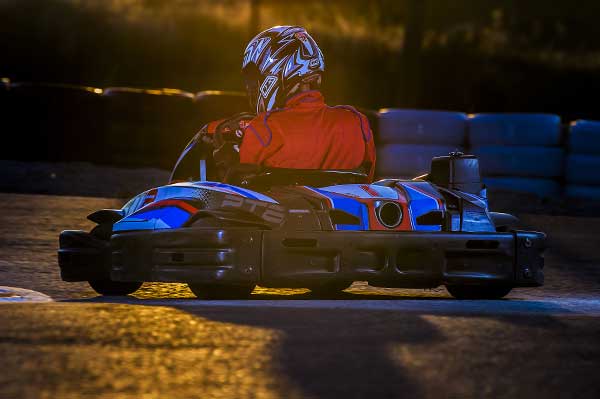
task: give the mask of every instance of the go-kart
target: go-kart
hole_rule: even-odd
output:
[[[98,225],[90,232],[67,230],[60,234],[59,262],[62,279],[66,281],[88,281],[93,289],[102,295],[125,295],[133,293],[145,282],[186,282],[197,297],[206,299],[245,298],[259,285],[265,287],[304,287],[323,295],[343,291],[355,281],[367,281],[369,285],[380,287],[432,288],[444,285],[455,298],[491,299],[504,297],[515,287],[542,286],[543,280],[545,234],[538,232],[516,230],[518,220],[512,215],[490,212],[480,176],[478,160],[473,156],[457,153],[432,159],[430,173],[415,179],[383,179],[370,184],[363,170],[317,170],[271,169],[241,164],[229,170],[223,181],[207,181],[207,158],[200,157],[197,176],[190,181],[176,182],[146,191],[134,197],[120,209],[100,210],[87,217]],[[198,134],[185,149],[172,174],[173,181],[193,148],[201,146],[201,138]]]

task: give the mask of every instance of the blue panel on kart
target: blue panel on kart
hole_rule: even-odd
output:
[[[464,145],[466,136],[466,122],[467,118],[466,114],[458,112],[424,110],[402,109],[382,109],[379,113],[379,143],[409,144],[448,145],[461,147]]]
[[[129,231],[150,230],[154,230],[156,223],[156,219],[150,219],[150,220],[138,218],[130,216],[123,219],[119,221],[113,225],[113,232]]]
[[[569,151],[581,154],[591,154],[600,155],[600,121],[579,120],[571,124],[568,139]]]
[[[332,208],[341,210],[351,214],[359,218],[361,223],[360,225],[343,225],[341,224],[335,225],[336,230],[369,230],[368,219],[369,221],[367,206],[352,198],[320,189],[310,188],[312,190],[326,197],[331,202]]]
[[[561,123],[559,115],[545,114],[532,114],[490,113],[488,114],[478,114],[470,116],[468,120],[468,139],[471,146],[494,145],[551,146],[556,146],[560,144],[561,138]]]
[[[403,183],[401,184],[409,198],[410,215],[413,228],[417,231],[441,231],[441,226],[418,225],[416,219],[420,216],[434,210],[440,209],[440,205],[435,196],[428,192],[425,186],[429,186],[429,183],[410,182],[412,183]]]
[[[533,177],[542,177],[546,178],[563,176],[565,156],[564,149],[556,147],[498,146],[484,146],[472,149],[472,151],[479,159],[482,176],[510,176]]]
[[[567,157],[566,178],[567,183],[573,183],[585,185],[600,185],[600,155],[587,155],[571,154]]]
[[[162,208],[139,212],[134,215],[123,219],[115,224],[112,231],[114,231],[168,229],[173,228],[179,228],[190,218],[190,214],[182,209],[174,206],[171,206]]]
[[[267,196],[261,193],[247,189],[228,184],[217,182],[205,181],[207,182],[181,183],[176,184],[179,185],[194,189],[200,188],[223,192],[241,196],[247,198],[263,201],[274,203],[278,203],[274,199]]]

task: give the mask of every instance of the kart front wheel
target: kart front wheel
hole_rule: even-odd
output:
[[[190,289],[198,299],[247,299],[254,289],[254,285],[247,286],[227,285],[205,284],[187,283]]]
[[[456,299],[499,299],[505,297],[512,290],[512,286],[498,285],[449,285],[445,287],[449,293]]]
[[[138,290],[142,286],[143,282],[121,282],[109,280],[94,280],[88,281],[89,285],[98,293],[102,295],[109,296],[123,296],[131,294]]]

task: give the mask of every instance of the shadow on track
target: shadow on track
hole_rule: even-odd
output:
[[[253,295],[250,301],[204,301],[192,299],[148,299],[99,297],[68,302],[123,303],[135,305],[170,306],[201,318],[229,324],[265,328],[281,332],[281,338],[272,348],[274,370],[289,381],[292,387],[306,397],[323,399],[344,397],[349,398],[374,397],[378,398],[419,397],[423,395],[423,387],[419,385],[419,377],[409,372],[419,360],[413,356],[415,346],[426,350],[431,346],[444,346],[448,338],[427,316],[454,316],[460,318],[483,318],[524,328],[532,327],[555,331],[563,329],[562,322],[552,316],[556,314],[568,314],[569,310],[551,302],[512,300],[488,301],[461,301],[449,299],[358,294],[344,292],[323,300],[311,300],[317,297],[310,293],[291,295]],[[393,351],[407,349],[400,363]],[[287,392],[280,392],[281,397],[289,396]]]

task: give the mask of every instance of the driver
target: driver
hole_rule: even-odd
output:
[[[375,159],[375,150],[372,132],[366,117],[351,106],[328,106],[319,90],[324,70],[324,59],[321,51],[312,37],[300,26],[276,26],[262,32],[252,39],[245,49],[242,70],[251,107],[256,110],[257,115],[240,114],[228,120],[209,123],[203,130],[207,137],[213,136],[214,156],[216,163],[229,164],[235,160],[243,164],[253,164],[269,167],[303,169],[362,169],[373,179]]]

